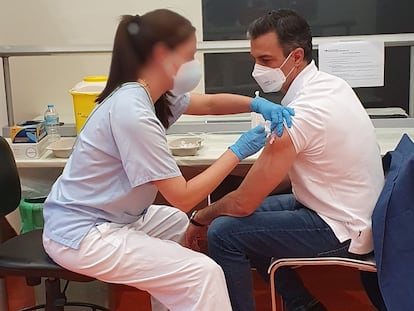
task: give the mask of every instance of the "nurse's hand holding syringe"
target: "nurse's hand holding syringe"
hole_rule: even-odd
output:
[[[264,119],[271,122],[270,130],[271,134],[271,138],[270,143],[273,143],[275,134],[279,137],[283,135],[284,120],[288,128],[290,128],[292,124],[291,117],[295,115],[294,109],[287,107],[271,102],[266,99],[259,96],[259,92],[255,91],[255,96],[250,105],[251,111],[258,113],[262,115]]]

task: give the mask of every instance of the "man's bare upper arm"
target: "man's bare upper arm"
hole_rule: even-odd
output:
[[[296,157],[296,152],[292,140],[285,129],[283,136],[274,140],[273,144],[267,143],[261,154],[249,171],[239,188],[236,190],[239,203],[242,204],[242,208],[247,212],[253,212],[260,204],[271,192],[276,187],[281,183],[288,173],[293,164]]]

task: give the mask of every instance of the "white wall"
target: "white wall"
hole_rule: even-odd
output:
[[[124,14],[142,14],[148,11],[159,8],[169,8],[187,17],[197,29],[198,40],[202,40],[201,35],[202,20],[201,15],[201,0],[154,0],[150,1],[134,0],[107,1],[93,0],[74,0],[70,1],[54,0],[38,0],[34,1],[20,0],[0,0],[0,45],[29,45],[52,46],[95,45],[112,44],[114,34],[120,16]],[[42,114],[48,103],[54,103],[63,119],[71,118],[73,114],[72,99],[68,90],[86,75],[107,74],[111,55],[107,54],[50,56],[30,57],[15,57],[10,59],[15,120],[26,120]],[[3,104],[0,108],[0,124],[3,125],[6,121]],[[0,103],[4,103],[3,84],[0,84]]]
[[[0,128],[5,125],[7,124],[7,115],[5,103],[5,91],[3,86],[4,84],[3,75],[4,74],[0,74]],[[0,72],[2,73],[3,71],[2,63],[0,63]]]

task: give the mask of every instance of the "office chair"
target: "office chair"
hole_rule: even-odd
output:
[[[96,279],[72,272],[61,267],[52,261],[45,252],[42,243],[42,230],[35,230],[30,232],[14,237],[1,244],[0,245],[0,277],[10,276],[21,276],[25,277],[28,285],[33,286],[41,284],[41,278],[45,278],[45,288],[46,300],[44,304],[26,308],[21,311],[43,310],[48,311],[63,311],[65,306],[87,308],[91,310],[110,311],[107,308],[93,304],[78,302],[68,302],[65,294],[69,281],[84,282],[90,282]],[[7,141],[2,137],[0,137],[0,218],[15,210],[19,205],[21,194],[20,180],[13,154]],[[60,279],[67,280],[63,290],[61,290]]]
[[[273,260],[272,261],[268,269],[270,276],[271,291],[272,303],[272,311],[284,311],[285,309],[283,301],[280,295],[276,292],[275,285],[275,274],[278,269],[285,266],[293,267],[312,266],[343,266],[357,269],[361,271],[372,272],[376,272],[376,265],[374,255],[365,259],[356,259],[337,257],[327,257],[295,258],[285,258]]]
[[[286,266],[291,267],[314,266],[320,266],[333,265],[354,268],[366,272],[377,272],[375,257],[372,255],[362,259],[357,259],[337,257],[319,257],[297,258],[288,258],[272,259],[271,263],[268,269],[268,273],[270,274],[271,290],[272,306],[272,310],[275,311],[279,310],[284,311],[284,304],[282,299],[275,290],[275,272],[280,268]],[[387,307],[384,302],[380,292],[374,292],[378,289],[372,288],[369,289],[365,286],[369,284],[364,284],[365,289],[371,301],[378,310],[387,310]],[[388,177],[388,171],[390,158],[384,156],[383,161],[383,165],[386,181]],[[404,140],[404,136],[400,142]],[[395,179],[395,176],[391,177]],[[372,284],[368,285],[372,287]]]
[[[274,311],[278,310],[283,311],[285,310],[282,298],[277,292],[275,288],[275,274],[278,269],[285,266],[291,267],[314,266],[340,266],[358,269],[358,270],[368,272],[377,272],[375,259],[374,255],[372,255],[362,259],[357,259],[342,257],[318,257],[296,258],[288,258],[272,259],[271,263],[268,269],[268,273],[270,274],[271,289],[272,309]],[[376,301],[380,298],[376,297],[374,302],[369,292],[367,293],[372,302],[379,308],[386,309],[381,297],[380,301]],[[383,167],[384,165],[384,159],[383,161]],[[378,303],[378,306],[375,304]]]

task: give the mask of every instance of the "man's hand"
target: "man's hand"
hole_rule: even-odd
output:
[[[204,239],[207,241],[207,226],[203,227],[195,226],[190,223],[187,228],[187,230],[185,236],[184,246],[188,248],[192,249],[196,251],[201,251],[200,245],[199,245],[198,241]]]
[[[278,137],[282,136],[283,132],[284,120],[288,128],[290,128],[292,124],[291,117],[295,115],[295,111],[291,108],[282,106],[278,104],[271,102],[264,98],[257,96],[252,100],[250,105],[251,111],[259,113],[263,116],[265,120],[271,121],[271,133],[276,129],[276,133]]]

